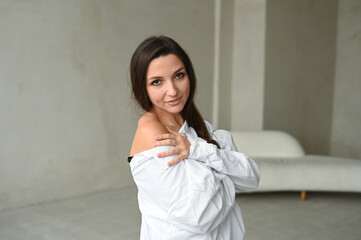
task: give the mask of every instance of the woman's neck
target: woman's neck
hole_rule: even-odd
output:
[[[152,109],[151,112],[157,116],[159,120],[164,126],[168,127],[172,130],[174,131],[178,131],[180,129],[184,122],[184,120],[181,114],[181,113],[174,114],[161,111],[160,111],[156,109]]]

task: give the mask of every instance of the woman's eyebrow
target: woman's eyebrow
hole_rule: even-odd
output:
[[[163,77],[160,76],[153,76],[149,78],[146,80],[148,81],[155,79],[159,79]]]
[[[181,67],[174,72],[174,73],[178,73],[180,71],[185,70],[185,67]]]
[[[160,79],[163,77],[159,76],[153,76],[149,78],[148,77],[147,81],[150,81],[154,79]],[[175,71],[174,74],[175,74],[183,70],[185,70],[185,67],[181,67]]]

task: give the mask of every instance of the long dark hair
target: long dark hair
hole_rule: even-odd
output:
[[[149,64],[153,59],[170,54],[176,55],[184,64],[190,83],[190,92],[186,103],[181,113],[183,118],[196,132],[198,136],[210,143],[214,144],[219,148],[220,148],[219,144],[211,138],[205,123],[194,102],[194,96],[196,88],[196,78],[191,61],[186,53],[177,42],[170,38],[165,36],[153,36],[144,40],[137,48],[133,54],[130,65],[130,73],[133,96],[144,111],[150,111],[153,105],[149,99],[146,88],[146,76]]]

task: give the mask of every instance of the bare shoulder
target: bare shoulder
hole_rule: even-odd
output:
[[[155,139],[156,136],[166,133],[168,133],[167,129],[165,127],[154,114],[146,112],[140,119],[139,118],[138,125],[132,145],[130,155],[133,156],[138,153],[148,150],[154,147]]]
[[[142,138],[146,138],[151,137],[153,141],[155,137],[160,134],[166,133],[168,132],[166,128],[153,113],[145,113],[139,120],[136,134],[140,132]]]

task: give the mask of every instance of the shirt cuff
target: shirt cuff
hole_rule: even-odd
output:
[[[200,161],[206,163],[208,163],[208,156],[215,152],[217,147],[216,145],[208,143],[205,140],[201,141],[197,139],[193,139],[189,141],[191,142],[190,152],[188,158],[189,158]]]

